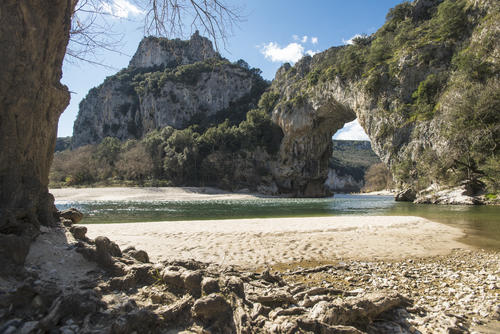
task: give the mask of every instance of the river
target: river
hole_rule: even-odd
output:
[[[76,207],[85,214],[85,219],[81,222],[86,224],[99,223],[149,222],[156,221],[195,220],[250,218],[327,216],[348,215],[388,215],[419,216],[437,222],[457,227],[465,231],[466,235],[461,241],[480,248],[500,250],[500,206],[456,206],[434,205],[420,205],[409,203],[395,202],[392,196],[375,196],[338,194],[332,198],[310,199],[284,198],[263,198],[247,200],[174,201],[148,201],[136,202],[122,201],[56,202],[56,206],[61,210],[71,207]]]

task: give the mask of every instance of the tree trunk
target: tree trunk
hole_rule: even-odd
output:
[[[0,267],[3,261],[10,261],[18,264],[23,263],[32,239],[37,233],[39,224],[47,225],[54,221],[56,213],[53,197],[48,193],[48,177],[54,150],[59,116],[69,103],[69,93],[67,87],[61,84],[62,64],[68,42],[72,13],[77,0],[0,0],[0,7],[0,250]]]

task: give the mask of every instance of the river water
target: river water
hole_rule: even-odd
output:
[[[86,215],[82,223],[88,224],[97,223],[115,223],[190,220],[254,218],[295,217],[352,215],[389,215],[418,216],[437,222],[460,228],[467,234],[461,241],[480,248],[500,250],[500,206],[456,206],[434,205],[420,205],[409,203],[395,202],[392,196],[374,196],[337,194],[334,198],[311,199],[281,198],[263,198],[247,200],[174,201],[132,202],[123,201],[117,202],[104,201],[100,202],[56,202],[56,206],[61,210],[71,207],[76,207]]]

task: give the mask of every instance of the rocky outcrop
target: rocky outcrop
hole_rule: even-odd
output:
[[[256,104],[258,97],[266,85],[258,73],[239,63],[233,64],[222,58],[213,50],[211,42],[196,33],[187,41],[148,37],[142,40],[137,51],[127,68],[108,78],[99,87],[91,89],[86,97],[80,104],[78,116],[75,122],[72,143],[73,148],[88,144],[98,143],[108,135],[122,140],[140,138],[150,131],[168,126],[180,129],[188,126],[195,116],[195,123],[212,118],[242,104],[250,106]]]
[[[323,185],[328,175],[328,159],[331,148],[331,136],[346,123],[357,118],[371,140],[373,150],[391,170],[400,187],[410,189],[414,193],[436,182],[448,183],[459,182],[465,178],[478,178],[494,184],[496,179],[490,156],[498,157],[499,119],[487,111],[498,108],[496,93],[500,85],[498,78],[500,46],[497,41],[500,27],[494,18],[500,17],[499,5],[490,1],[464,1],[416,1],[398,6],[389,13],[387,22],[374,36],[358,38],[353,45],[332,48],[312,57],[306,56],[292,66],[285,64],[278,70],[269,92],[278,98],[273,108],[273,121],[281,127],[285,136],[281,144],[279,166],[273,171],[280,191],[302,196],[325,196],[328,192]],[[412,30],[422,27],[413,37],[405,39],[409,33],[401,27]],[[485,108],[481,107],[477,101],[483,99]],[[472,115],[482,114],[476,118],[468,117],[473,109]],[[475,68],[480,72],[471,73],[470,68]],[[485,45],[491,47],[486,52]],[[490,119],[483,122],[477,119]]]
[[[74,333],[131,333],[202,332],[225,333],[431,333],[456,333],[473,331],[478,324],[492,323],[500,317],[497,292],[499,283],[496,273],[499,269],[498,252],[456,250],[450,255],[431,258],[401,260],[396,262],[347,260],[342,263],[303,268],[299,266],[277,266],[281,271],[265,270],[261,272],[244,271],[211,263],[204,263],[192,260],[148,263],[142,258],[136,258],[132,248],[121,251],[117,245],[106,237],[75,240],[66,228],[60,226],[43,229],[39,238],[33,245],[27,260],[25,278],[18,280],[3,279],[0,297],[0,333],[26,333],[49,332]],[[441,277],[441,283],[436,286],[436,277]],[[55,255],[62,260],[53,261]]]
[[[465,185],[457,187],[447,188],[441,188],[437,185],[431,185],[431,186],[417,193],[414,202],[420,204],[437,204],[460,205],[472,205],[483,204],[482,196],[474,196],[475,192]]]
[[[68,42],[72,15],[76,2],[64,0],[57,0],[49,2],[38,0],[27,2],[11,0],[0,1],[0,60],[2,67],[0,74],[0,262],[0,275],[12,272],[11,264],[22,264],[33,237],[37,235],[40,224],[47,225],[52,223],[56,214],[53,196],[48,193],[48,177],[56,141],[57,128],[59,117],[69,103],[70,94],[67,87],[59,83],[62,76],[62,65]]]
[[[179,39],[169,40],[164,38],[150,37],[144,38],[140,43],[138,49],[129,64],[129,68],[137,68],[166,67],[173,68],[182,65],[191,64],[208,59],[218,57],[217,53],[213,48],[212,43],[206,38],[200,36],[197,30],[187,42]]]
[[[307,87],[306,77],[313,69],[315,64],[321,62],[322,54],[312,58],[308,56],[304,57],[293,67],[286,64],[279,69],[272,84],[272,89],[281,97],[272,114],[273,121],[282,128],[284,135],[280,149],[279,166],[275,171],[275,176],[280,189],[285,192],[293,192],[299,196],[326,196],[328,192],[324,185],[328,172],[328,160],[331,154],[332,147],[331,138],[344,124],[356,119],[355,109],[362,104],[369,110],[372,106],[368,97],[359,88],[349,84],[345,84],[338,79],[312,87]]]
[[[344,175],[339,174],[335,169],[328,169],[328,175],[325,183],[325,187],[332,192],[359,192],[364,184],[363,180],[356,180],[353,176],[348,174]]]

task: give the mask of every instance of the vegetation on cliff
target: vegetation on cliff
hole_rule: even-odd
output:
[[[146,133],[169,125],[180,129],[196,124],[207,127],[223,122],[227,117],[234,125],[244,120],[247,111],[256,107],[260,97],[269,84],[261,77],[259,69],[251,68],[242,60],[232,63],[217,55],[213,57],[185,64],[163,64],[147,63],[142,67],[130,66],[109,77],[99,86],[90,90],[86,97],[80,104],[79,113],[74,125],[73,148],[89,144],[97,144],[107,137],[115,137],[121,140],[142,138]],[[133,59],[138,59],[145,53],[159,51],[143,41]],[[209,42],[205,38],[199,37],[202,41]],[[170,40],[160,39],[160,41],[173,42]],[[161,55],[176,58],[171,55]],[[144,50],[148,46],[152,48]]]
[[[356,115],[370,137],[377,153],[390,168],[400,187],[408,187],[416,191],[434,184],[453,186],[464,183],[473,184],[475,188],[493,192],[499,192],[500,158],[500,63],[498,56],[500,35],[500,4],[495,1],[446,0],[442,1],[420,1],[405,2],[390,10],[385,24],[374,35],[355,38],[352,45],[332,48],[312,57],[305,57],[294,66],[285,66],[280,69],[272,89],[279,95],[277,120],[286,128],[288,119],[297,118],[307,110],[318,118],[311,123],[326,119],[326,110],[339,115],[334,122],[338,123],[344,108]],[[295,135],[285,131],[285,141]],[[318,152],[316,159],[324,159],[324,153]]]

